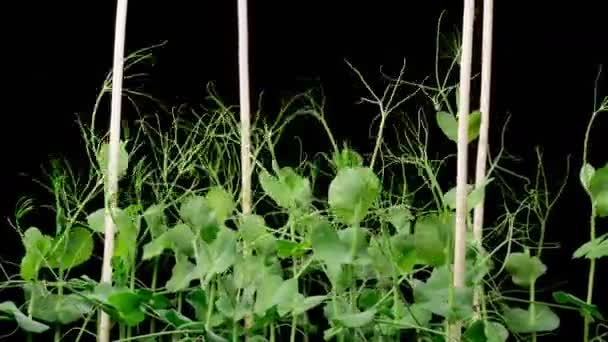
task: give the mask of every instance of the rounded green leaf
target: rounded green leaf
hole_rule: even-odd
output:
[[[512,308],[505,306],[502,307],[503,317],[507,326],[512,332],[517,333],[550,332],[560,327],[560,319],[549,307],[539,304],[534,304],[535,315],[532,318],[529,310],[518,308]]]
[[[207,204],[212,210],[215,216],[216,220],[220,223],[224,223],[231,214],[234,209],[235,205],[233,198],[233,196],[221,187],[212,187],[207,193],[205,197]]]
[[[436,112],[436,120],[438,125],[441,130],[446,136],[449,139],[457,143],[458,137],[458,123],[455,117],[451,114],[443,111]]]
[[[605,166],[595,171],[589,182],[589,191],[593,200],[593,203],[596,211],[596,215],[601,218],[608,217],[608,163]]]
[[[72,227],[66,234],[59,238],[57,244],[55,245],[53,253],[49,256],[48,265],[53,268],[57,268],[65,270],[78,266],[89,260],[93,252],[94,243],[92,235],[89,230],[82,227]]]
[[[339,221],[347,225],[357,225],[364,219],[373,204],[380,194],[381,190],[380,181],[371,169],[366,167],[359,167],[355,168],[349,168],[340,170],[329,186],[328,201],[330,207]]]
[[[325,262],[327,265],[337,265],[346,264],[352,262],[349,246],[342,241],[333,226],[326,222],[318,224],[312,231],[311,236],[312,249],[314,253],[314,257]]]
[[[369,324],[372,322],[376,314],[376,309],[370,309],[365,311],[356,313],[345,313],[337,315],[334,320],[338,322],[342,325],[349,328],[359,328]]]
[[[269,254],[275,251],[277,247],[277,243],[276,239],[269,230],[266,225],[263,217],[258,215],[249,215],[243,217],[241,224],[238,230],[238,232],[249,248],[252,248],[262,254]]]
[[[456,142],[458,141],[458,122],[457,118],[453,115],[447,112],[439,111],[436,115],[436,120],[439,127],[449,140]],[[474,111],[468,115],[468,135],[467,139],[468,143],[472,142],[479,136],[481,120],[481,113],[478,111]]]
[[[312,194],[311,186],[309,180],[299,175],[291,167],[285,167],[277,170],[277,176],[270,175],[267,171],[263,170],[259,176],[260,183],[264,192],[274,200],[281,207],[288,209],[299,207],[305,207],[311,204]]]
[[[21,329],[28,332],[35,333],[41,333],[51,328],[50,327],[42,323],[33,320],[19,310],[17,306],[13,302],[9,301],[4,302],[0,303],[0,312],[11,314]]]
[[[189,261],[187,257],[179,254],[176,258],[176,263],[173,268],[171,277],[166,284],[167,290],[171,292],[177,292],[184,289],[188,287],[191,281],[197,277],[195,270],[196,270],[196,266]]]
[[[194,232],[199,232],[206,241],[210,241],[214,239],[218,229],[218,223],[213,209],[209,206],[205,197],[201,196],[190,196],[183,201],[180,208],[180,216],[185,223],[191,227]]]
[[[159,204],[154,204],[147,208],[143,214],[143,218],[147,225],[153,238],[157,238],[166,231],[167,227],[165,221],[166,223],[166,218],[163,212],[163,206]]]
[[[529,255],[528,253],[511,253],[507,258],[505,265],[507,272],[511,274],[513,283],[523,287],[528,287],[535,280],[546,272],[547,268],[538,257]]]
[[[34,227],[30,227],[25,232],[23,238],[23,242],[25,249],[25,254],[21,261],[20,272],[21,277],[25,280],[32,280],[37,279],[40,268],[42,267],[46,257],[50,250],[52,245],[52,238],[42,234],[38,228]]]
[[[592,165],[588,164],[590,163],[585,163],[581,168],[581,169],[579,173],[579,178],[582,185],[585,190],[589,190],[590,183],[593,176],[595,172],[595,170]]]

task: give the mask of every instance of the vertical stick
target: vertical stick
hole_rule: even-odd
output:
[[[489,144],[488,140],[489,134],[490,113],[491,87],[493,23],[493,0],[484,0],[483,5],[483,26],[482,49],[481,93],[480,105],[481,117],[480,133],[477,152],[476,169],[476,187],[482,186],[486,177],[487,154],[489,149]],[[475,208],[474,214],[473,231],[475,240],[481,245],[483,237],[484,199]],[[476,315],[480,319],[480,301],[483,294],[483,287],[481,286],[475,290],[474,299],[474,304],[476,308]]]
[[[118,0],[117,5],[115,29],[112,89],[110,131],[109,151],[108,156],[108,169],[106,175],[105,212],[104,250],[103,257],[101,282],[112,284],[112,268],[111,261],[114,249],[115,225],[111,214],[113,210],[117,205],[118,185],[118,167],[120,135],[122,89],[125,39],[127,8],[128,0]],[[100,342],[110,342],[110,337],[111,323],[108,315],[102,311],[100,320],[97,340]]]
[[[454,249],[454,263],[453,282],[454,288],[460,288],[464,286],[465,272],[466,232],[467,198],[467,172],[468,124],[468,118],[470,103],[470,87],[472,56],[473,24],[474,12],[474,0],[464,0],[464,9],[462,33],[463,31],[460,71],[460,83],[458,117],[457,167],[456,206],[456,211]],[[459,341],[461,332],[461,323],[456,323],[450,327],[450,335],[453,340]]]
[[[238,0],[238,33],[239,81],[240,103],[241,139],[241,173],[242,171],[241,186],[241,201],[242,211],[244,215],[250,214],[252,205],[251,184],[251,178],[250,125],[250,103],[249,68],[248,53],[249,55],[248,42],[248,25],[247,0]]]
[[[252,213],[252,199],[251,180],[252,172],[250,130],[250,96],[248,32],[248,19],[247,0],[237,0],[238,34],[238,51],[240,107],[241,139],[241,204],[242,214],[246,216]],[[249,329],[253,324],[251,316],[245,316],[245,329]]]

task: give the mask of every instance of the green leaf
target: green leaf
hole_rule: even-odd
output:
[[[89,260],[92,255],[94,244],[92,235],[89,230],[81,227],[73,227],[63,235],[55,245],[53,253],[49,256],[48,265],[53,268],[58,268],[63,270],[67,270],[80,265]]]
[[[435,117],[437,124],[443,133],[447,137],[454,142],[458,142],[458,122],[457,118],[453,115],[447,112],[439,111]],[[474,140],[479,136],[479,131],[481,124],[481,114],[478,110],[468,115],[468,143],[470,143]]]
[[[273,296],[272,305],[278,307],[278,311],[280,316],[284,316],[290,311],[297,300],[297,296],[299,295],[298,288],[298,283],[297,278],[290,278],[290,279],[283,281],[280,286],[276,288],[275,292]]]
[[[439,111],[436,115],[436,120],[438,125],[444,134],[452,141],[457,142],[458,140],[458,121],[456,117],[449,113],[443,111]],[[468,143],[472,142],[478,137],[480,128],[481,120],[481,114],[478,110],[468,115]]]
[[[348,264],[352,262],[351,254],[349,248],[339,237],[333,226],[326,222],[321,222],[315,227],[314,227],[311,233],[311,240],[314,257],[325,262],[327,265],[333,265]]]
[[[414,303],[405,308],[403,314],[399,317],[398,321],[400,326],[415,328],[427,326],[431,320],[432,316],[432,312],[425,307],[425,305],[421,304]]]
[[[334,320],[338,322],[342,325],[348,328],[360,328],[369,324],[372,323],[374,318],[376,314],[376,309],[370,309],[365,311],[356,313],[343,313],[336,316]]]
[[[580,182],[584,189],[588,191],[590,186],[591,180],[592,179],[595,172],[595,170],[593,166],[588,163],[585,163],[581,168],[579,175]]]
[[[212,187],[207,193],[205,197],[207,204],[211,209],[215,218],[218,223],[223,224],[232,213],[235,207],[233,196],[221,187]]]
[[[105,210],[104,208],[100,208],[87,216],[87,223],[89,227],[90,228],[94,231],[103,234],[105,230]]]
[[[25,249],[25,254],[21,261],[20,272],[21,277],[25,280],[33,280],[37,279],[39,271],[43,264],[44,260],[52,245],[52,241],[51,237],[42,234],[38,228],[34,227],[30,227],[25,232],[23,238],[23,242]]]
[[[177,253],[183,254],[189,256],[194,256],[194,244],[196,240],[196,237],[188,225],[184,224],[178,224],[155,239],[145,245],[144,246],[143,259],[148,260],[161,254],[162,254],[165,249],[170,249]]]
[[[239,228],[238,232],[249,248],[253,248],[259,253],[267,255],[274,252],[277,247],[277,242],[275,237],[269,231],[264,221],[264,218],[258,215],[249,215],[243,217],[241,224]]]
[[[469,212],[475,208],[475,206],[483,201],[485,196],[485,189],[493,180],[491,177],[479,186],[467,185],[467,212]],[[449,209],[456,210],[456,187],[454,187],[444,194],[444,201],[446,205]]]
[[[246,257],[239,257],[234,265],[233,279],[235,288],[244,289],[258,283],[267,273],[267,267],[265,264],[264,256],[256,255],[250,255]]]
[[[398,233],[410,234],[411,222],[414,218],[411,212],[407,207],[403,206],[394,206],[389,208],[387,214],[387,219],[395,228]]]
[[[141,298],[135,293],[127,291],[119,291],[110,295],[107,300],[108,304],[117,310],[120,319],[128,326],[135,326],[144,321],[145,319],[145,314],[143,310]]]
[[[529,310],[518,308],[511,308],[507,306],[502,306],[503,317],[510,331],[514,333],[550,332],[559,328],[560,320],[558,316],[547,306],[539,304],[533,304],[535,307],[535,315],[530,320],[531,316]]]
[[[87,216],[87,221],[88,225],[92,230],[103,234],[105,231],[105,208],[101,208]],[[127,229],[131,228],[130,226],[134,224],[130,216],[123,210],[119,208],[114,208],[112,218],[115,225],[116,231],[120,231],[123,228]]]
[[[1,303],[0,304],[0,312],[3,312],[12,315],[14,319],[17,323],[19,327],[25,331],[33,333],[41,333],[51,328],[46,325],[31,319],[26,315],[20,311],[16,305],[11,301],[6,301]]]
[[[210,245],[203,241],[200,242],[197,258],[197,270],[201,278],[205,277],[206,280],[213,276],[224,272],[236,262],[237,252],[236,233],[227,228],[222,228],[219,232],[216,238]]]
[[[589,183],[589,191],[591,195],[597,216],[601,218],[608,217],[608,162],[605,166],[595,171]]]
[[[179,312],[173,309],[168,310],[156,310],[160,317],[161,316],[163,320],[176,329],[178,329],[188,324],[188,329],[194,329],[196,328],[193,323],[193,321]]]
[[[122,178],[126,173],[128,169],[128,165],[129,157],[128,153],[126,149],[126,144],[122,141],[120,141],[119,146],[119,156],[117,174],[118,178]],[[104,176],[108,173],[108,163],[109,143],[103,143],[100,149],[97,154],[97,158],[101,171]]]
[[[353,150],[347,147],[345,147],[338,151],[334,151],[332,157],[332,161],[336,170],[340,170],[350,168],[355,168],[363,166],[363,159],[360,154]]]
[[[454,289],[454,294],[453,305],[450,309],[449,290],[452,279],[450,272],[446,265],[438,267],[434,268],[429,278],[424,282],[414,279],[413,282],[413,292],[415,303],[437,315],[452,319],[468,319],[473,313],[472,305],[473,303],[473,290],[468,286]]]
[[[371,308],[379,302],[382,297],[381,293],[378,289],[364,288],[359,294],[357,301],[357,304],[360,309],[365,310]]]
[[[280,258],[299,257],[305,255],[309,251],[311,246],[309,242],[305,241],[300,242],[300,243],[288,240],[277,240],[276,243],[277,250],[277,254]]]
[[[506,342],[509,336],[508,330],[501,324],[497,322],[491,321],[476,321],[470,325],[464,333],[462,337],[464,342]]]
[[[163,212],[163,207],[159,204],[154,204],[147,208],[142,215],[150,231],[150,233],[153,239],[157,238],[164,233],[167,229],[166,223],[166,218]]]
[[[468,117],[468,143],[470,143],[476,139],[479,135],[480,131],[481,119],[481,112],[479,111],[475,111],[471,113],[470,113]]]
[[[538,257],[529,255],[529,253],[511,253],[507,258],[505,265],[507,272],[511,274],[513,283],[523,287],[528,287],[538,278],[546,272],[547,268]]]
[[[473,209],[484,200],[485,196],[485,189],[493,180],[491,177],[479,185],[474,187],[471,192],[468,193],[467,198],[467,207],[469,211]]]
[[[259,176],[260,183],[265,193],[269,196],[280,206],[287,209],[302,207],[306,207],[310,205],[312,198],[312,192],[309,180],[299,175],[291,167],[285,167],[278,170],[276,176],[271,175],[263,169]]]
[[[188,260],[188,257],[180,254],[176,255],[176,263],[173,268],[171,277],[168,281],[166,285],[167,290],[171,292],[177,292],[182,290],[188,287],[191,281],[196,278],[196,266]]]
[[[324,302],[327,298],[327,296],[319,295],[317,296],[313,296],[307,297],[302,300],[297,301],[294,305],[292,315],[296,316],[300,315],[308,311]]]
[[[376,273],[376,277],[380,278],[387,277],[391,277],[395,272],[394,266],[393,256],[391,252],[391,245],[385,242],[389,239],[385,239],[382,236],[378,237],[372,237],[368,249],[368,255],[370,256],[373,268]]]
[[[205,291],[199,288],[194,290],[187,293],[186,297],[186,301],[195,311],[195,316],[197,320],[204,320],[208,308],[208,304],[207,297]]]
[[[600,312],[597,306],[592,304],[588,304],[583,300],[571,294],[561,291],[553,292],[553,297],[556,302],[560,304],[568,305],[572,305],[576,306],[582,315],[586,315],[602,320],[604,320],[603,316]]]
[[[588,259],[597,259],[603,257],[608,256],[608,234],[605,234],[597,238],[584,244],[575,251],[573,255],[574,258],[579,258],[584,257]]]
[[[215,239],[217,232],[219,229],[219,224],[215,212],[208,202],[206,198],[201,196],[190,196],[183,201],[180,207],[180,216],[185,223],[191,227],[192,231],[197,232],[205,241],[209,242]]]
[[[418,262],[418,258],[417,254],[415,241],[412,235],[400,234],[392,236],[390,241],[392,258],[391,259],[396,267],[402,275],[412,272],[415,266]]]
[[[451,114],[447,112],[441,111],[436,112],[436,120],[438,125],[441,130],[446,136],[449,139],[457,143],[458,133],[458,122],[455,117]]]
[[[453,216],[429,215],[421,218],[416,222],[414,235],[414,243],[418,260],[430,266],[441,266],[446,262],[447,254],[447,243],[449,238]]]
[[[354,252],[355,256],[360,255],[366,254],[368,245],[369,235],[369,231],[361,227],[350,227],[341,230],[337,233],[340,239],[346,246],[350,246],[350,253]]]
[[[357,225],[363,220],[374,203],[380,194],[381,188],[380,181],[370,168],[364,167],[358,167],[356,168],[349,168],[340,170],[329,186],[328,199],[329,206],[337,218],[342,223],[350,226]]]
[[[274,300],[277,289],[283,284],[283,280],[280,276],[276,275],[270,275],[267,277],[265,277],[257,290],[256,300],[254,306],[254,312],[258,315],[262,315],[268,310],[273,307],[275,302]]]
[[[76,294],[60,295],[50,293],[42,286],[37,284],[25,288],[28,303],[32,302],[33,304],[31,313],[33,318],[52,323],[57,322],[64,324],[72,323],[81,319],[93,309],[91,305],[82,297]]]
[[[119,227],[115,246],[114,257],[121,259],[124,265],[128,266],[129,269],[134,266],[137,250],[137,240],[139,232],[138,227],[127,213],[123,211],[119,211],[116,220],[117,226]]]

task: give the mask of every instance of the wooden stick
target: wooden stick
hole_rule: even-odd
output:
[[[480,133],[477,150],[476,171],[476,187],[482,186],[486,179],[486,172],[487,156],[489,148],[489,135],[490,113],[491,91],[492,56],[493,34],[493,0],[484,0],[483,5],[483,22],[482,55],[481,88],[480,106],[481,118]],[[477,204],[474,211],[473,232],[476,241],[481,247],[483,240],[484,200]],[[480,310],[480,301],[483,294],[483,287],[481,286],[475,290],[474,301],[474,305],[477,309],[476,314],[479,319],[481,317]]]
[[[123,76],[124,54],[127,8],[128,0],[118,0],[117,5],[115,29],[113,71],[111,108],[110,135],[108,154],[108,168],[105,181],[105,219],[104,242],[101,282],[111,284],[112,282],[112,268],[111,261],[114,250],[115,226],[112,216],[113,209],[117,206],[119,153],[120,146],[122,86]],[[111,322],[109,316],[102,310],[100,320],[97,341],[102,342],[110,342]]]
[[[467,180],[468,119],[470,108],[470,90],[472,55],[473,28],[474,10],[474,0],[464,0],[464,8],[462,32],[463,32],[460,71],[460,83],[458,117],[457,167],[456,204],[456,211],[454,249],[454,258],[453,281],[454,288],[460,288],[464,286],[465,276],[466,232],[467,200]],[[455,341],[459,341],[461,333],[461,323],[459,322],[452,325],[449,330],[450,337]]]

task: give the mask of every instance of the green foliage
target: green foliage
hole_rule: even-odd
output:
[[[448,139],[452,140],[453,142],[457,142],[458,138],[458,122],[457,118],[453,115],[447,112],[441,111],[436,112],[436,121],[439,127]],[[481,114],[478,110],[468,115],[468,143],[470,143],[476,139],[479,135],[481,119]]]
[[[105,231],[106,209],[89,202],[106,198],[98,188],[70,189],[73,198],[57,202],[56,236],[45,236],[38,228],[30,227],[22,233],[25,252],[20,265],[18,286],[26,292],[25,310],[8,301],[0,304],[0,318],[13,320],[26,332],[41,333],[54,326],[59,330],[69,325],[81,325],[79,332],[92,329],[98,309],[107,312],[117,324],[116,331],[122,340],[144,338],[149,327],[149,339],[162,339],[164,335],[189,342],[203,337],[210,341],[274,341],[286,339],[282,327],[290,328],[290,342],[299,334],[338,341],[388,341],[411,340],[445,341],[447,324],[459,321],[464,323],[462,341],[506,342],[510,335],[555,331],[561,322],[554,311],[531,298],[527,309],[508,306],[500,291],[512,285],[506,279],[534,294],[534,285],[547,270],[537,254],[510,252],[512,241],[525,241],[528,232],[516,232],[497,248],[509,250],[503,266],[507,276],[492,266],[502,250],[485,251],[486,243],[467,243],[465,285],[455,289],[452,265],[456,199],[454,187],[444,192],[445,183],[439,182],[442,163],[429,159],[424,145],[426,130],[420,122],[414,124],[420,131],[407,132],[408,143],[396,150],[381,146],[377,167],[362,153],[333,142],[333,154],[324,156],[327,163],[305,160],[301,167],[278,167],[273,148],[281,133],[265,126],[253,128],[256,161],[253,214],[240,213],[236,201],[240,179],[238,123],[225,106],[197,122],[178,121],[169,133],[151,131],[149,124],[140,130],[151,150],[151,156],[130,155],[121,142],[120,173],[122,190],[111,216],[117,228],[113,259],[114,272],[112,285],[91,280],[98,275],[82,265],[94,265],[93,251]],[[587,164],[581,172],[581,182],[592,198],[598,218],[606,214],[606,168],[595,170]],[[454,88],[445,88],[435,95],[438,127],[450,140],[457,141],[457,119],[447,111],[441,111],[441,98],[453,93]],[[107,146],[95,137],[88,137],[88,146],[102,172],[91,172],[91,184],[103,184],[107,165]],[[566,292],[554,292],[555,301],[601,321],[599,308]],[[573,256],[596,259],[606,255],[606,234],[582,246]],[[467,204],[470,211],[483,200],[488,187],[497,178],[489,178],[481,186],[468,188]],[[482,316],[475,315],[474,290],[483,284],[493,294],[484,298]],[[469,143],[479,136],[480,112],[469,114]],[[57,182],[58,198],[67,198],[68,183]],[[542,213],[533,197],[523,211]],[[508,212],[509,220],[525,215]],[[264,198],[270,199],[277,206],[265,206]],[[266,165],[266,155],[271,155],[272,165]],[[313,114],[325,126],[323,117]]]
[[[530,256],[529,253],[511,253],[508,257],[505,263],[505,269],[511,274],[513,283],[514,283],[520,286],[527,287],[531,285],[539,277],[546,272],[547,268],[540,260],[538,257]]]

